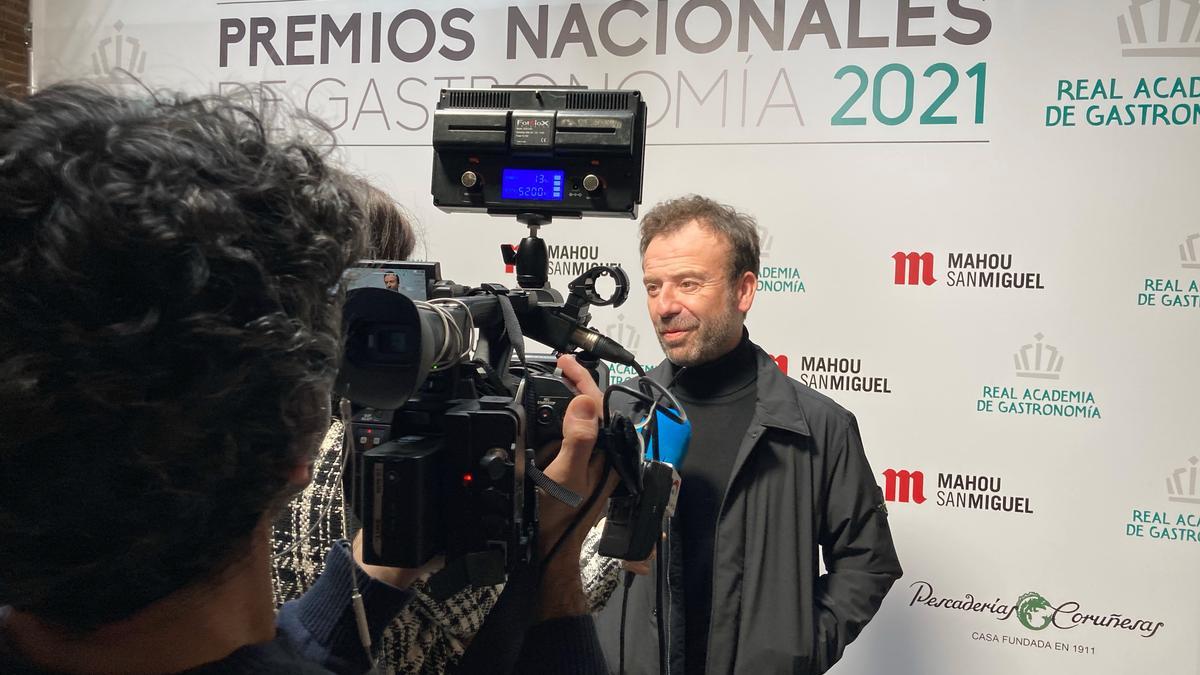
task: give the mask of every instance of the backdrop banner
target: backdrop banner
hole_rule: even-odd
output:
[[[344,162],[395,196],[419,222],[418,256],[442,262],[443,275],[461,283],[516,283],[498,251],[526,234],[514,219],[438,212],[429,198],[432,114],[440,88],[510,84],[639,89],[650,106],[643,209],[672,196],[699,192],[748,211],[759,219],[764,258],[749,331],[788,374],[836,399],[859,417],[869,458],[885,493],[905,575],[835,672],[845,675],[1200,674],[1200,214],[1200,0],[627,0],[564,2],[321,0],[33,0],[35,86],[82,79],[127,91],[166,88],[194,93],[246,91],[263,110],[284,100],[327,121]],[[645,309],[635,222],[592,218],[556,221],[540,233],[549,243],[551,282],[560,289],[594,263],[619,263],[635,282],[627,305],[594,309],[593,326],[626,345],[649,367],[663,358]]]

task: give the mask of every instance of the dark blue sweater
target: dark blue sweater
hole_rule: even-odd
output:
[[[277,635],[273,641],[242,647],[224,659],[187,671],[187,675],[316,675],[365,673],[371,666],[360,641],[352,607],[349,574],[352,563],[349,545],[343,541],[336,545],[327,556],[324,572],[304,596],[283,606],[277,615]],[[583,616],[559,619],[538,624],[529,631],[515,672],[575,675],[599,675],[605,672],[605,666],[591,617]],[[365,607],[372,644],[378,645],[383,630],[413,597],[411,591],[398,589],[373,579],[354,566]],[[50,672],[31,667],[6,648],[3,627],[8,611],[0,607],[0,673],[7,675],[54,675]]]

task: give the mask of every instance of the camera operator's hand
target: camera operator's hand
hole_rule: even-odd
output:
[[[559,548],[547,562],[541,588],[541,618],[545,619],[586,614],[587,609],[580,576],[579,557],[587,532],[603,513],[609,496],[617,483],[616,473],[611,472],[606,485],[600,486],[606,460],[602,454],[592,452],[598,435],[602,398],[601,392],[586,369],[569,356],[559,357],[558,364],[564,378],[579,392],[568,407],[563,420],[563,441],[557,454],[544,471],[547,476],[587,499],[599,488],[599,494],[586,514],[550,498],[543,498],[540,503],[539,554],[544,558],[572,525],[576,523]]]
[[[562,426],[563,438],[556,455],[553,447],[548,448],[553,459],[543,470],[549,478],[587,499],[596,489],[604,470],[604,458],[598,453],[592,453],[598,436],[602,399],[602,394],[588,371],[571,356],[560,356],[557,364],[564,378],[577,393],[565,413]],[[579,511],[551,498],[540,500],[540,555],[545,556],[571,523],[580,517]],[[575,543],[577,552],[581,548],[587,532],[598,520],[603,513],[615,482],[598,496],[588,513],[584,515],[563,546]]]
[[[440,555],[436,556],[420,568],[398,568],[373,565],[363,562],[362,548],[363,544],[363,532],[360,528],[354,537],[352,544],[353,557],[356,564],[367,574],[377,580],[388,584],[396,588],[406,589],[418,580],[431,575],[440,570],[445,564],[444,557]]]

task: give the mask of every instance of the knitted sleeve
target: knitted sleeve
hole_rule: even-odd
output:
[[[343,537],[342,523],[345,513],[342,474],[343,425],[335,419],[328,430],[315,461],[312,482],[289,502],[274,524],[272,574],[276,605],[297,599],[310,589],[324,568],[326,555],[333,543]],[[465,589],[443,602],[436,602],[426,594],[423,581],[411,587],[416,596],[391,623],[382,636],[381,664],[385,672],[427,675],[440,674],[457,664],[470,641],[495,603],[503,587]]]

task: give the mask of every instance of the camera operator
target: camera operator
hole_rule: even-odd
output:
[[[425,571],[358,566],[346,541],[329,552],[324,573],[307,595],[274,614],[270,578],[270,524],[281,506],[311,479],[313,455],[329,424],[330,389],[340,356],[341,274],[359,256],[365,213],[360,190],[305,140],[273,141],[255,114],[220,98],[125,99],[82,86],[52,86],[21,101],[0,96],[0,407],[0,665],[3,673],[289,673],[356,672],[371,668],[356,619],[365,618],[372,640],[412,596],[405,588]],[[603,663],[580,588],[578,559],[583,527],[549,563],[540,587],[539,623],[526,636],[519,672],[602,672]],[[546,474],[576,492],[589,493],[601,473],[592,457],[599,397],[583,368],[563,358],[563,374],[581,391],[564,418],[564,443]],[[562,504],[546,503],[542,513],[542,539],[554,542],[575,514]],[[353,573],[363,597],[366,617],[356,617],[348,583]]]

